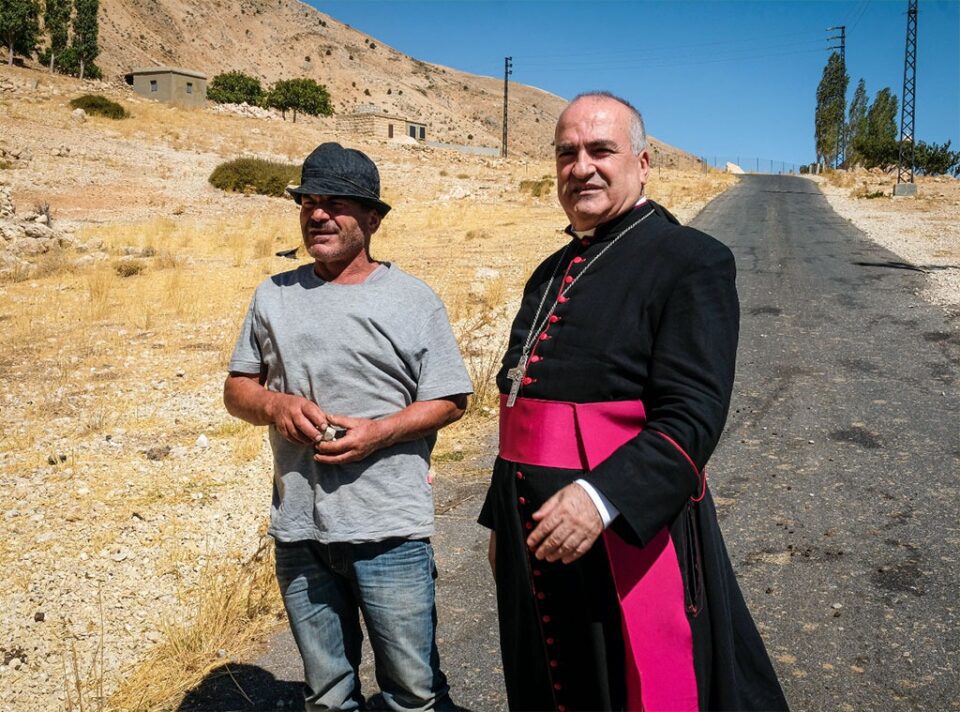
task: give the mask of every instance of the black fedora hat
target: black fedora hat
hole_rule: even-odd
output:
[[[383,217],[392,208],[380,199],[380,178],[375,164],[367,155],[358,150],[345,148],[333,141],[319,145],[307,158],[302,165],[300,185],[286,188],[297,204],[301,203],[302,196],[307,194],[350,197],[375,208]]]

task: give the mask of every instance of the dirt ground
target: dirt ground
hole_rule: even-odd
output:
[[[45,250],[24,256],[0,278],[0,411],[6,426],[0,433],[0,510],[6,535],[0,544],[0,697],[12,708],[90,707],[120,691],[121,700],[163,700],[162,694],[131,682],[154,678],[173,686],[236,652],[259,627],[273,624],[276,601],[239,608],[233,629],[217,617],[234,604],[217,596],[239,579],[256,586],[270,493],[271,465],[263,431],[230,419],[220,401],[224,370],[246,303],[259,280],[295,265],[273,253],[299,244],[296,209],[289,199],[223,193],[206,182],[215,165],[243,154],[297,163],[319,142],[337,139],[368,152],[380,167],[385,199],[395,207],[374,239],[374,257],[391,260],[433,286],[447,305],[478,393],[468,418],[442,432],[435,459],[436,477],[445,477],[444,465],[484,446],[495,426],[491,382],[525,274],[563,241],[564,217],[554,197],[552,164],[523,158],[499,159],[338,135],[329,121],[305,119],[295,125],[203,110],[182,110],[142,100],[113,87],[0,68],[0,189],[17,211],[2,218],[44,233]],[[929,299],[958,307],[958,182],[951,179],[922,181],[916,201],[855,197],[889,178],[838,178],[820,183],[836,210],[911,263],[931,271]],[[725,174],[664,170],[655,172],[648,191],[685,221],[737,179]],[[83,92],[101,93],[122,102],[133,113],[130,119],[74,118],[68,100]],[[167,666],[182,680],[166,683],[157,668]],[[15,241],[5,233],[0,252],[9,256]],[[544,197],[533,196],[536,184],[546,185]]]
[[[494,427],[491,381],[525,274],[563,241],[564,217],[556,201],[551,163],[522,158],[498,159],[338,135],[327,120],[268,121],[205,110],[182,110],[140,99],[114,87],[3,67],[0,73],[0,203],[2,275],[0,279],[0,409],[7,427],[0,431],[0,510],[6,535],[0,545],[0,693],[6,705],[22,708],[93,707],[113,695],[111,706],[151,706],[225,656],[233,655],[257,630],[276,621],[271,583],[254,604],[225,599],[224,589],[262,586],[257,575],[268,567],[260,552],[269,507],[271,466],[264,432],[228,417],[220,398],[225,366],[250,294],[263,277],[296,265],[273,254],[300,243],[294,203],[287,199],[223,193],[206,182],[215,165],[243,154],[296,163],[320,142],[337,139],[368,152],[380,167],[385,199],[395,207],[374,239],[374,254],[429,282],[445,301],[478,392],[467,418],[442,433],[435,457],[436,477],[445,477],[444,465],[485,444]],[[722,174],[663,170],[649,191],[685,220],[736,179]],[[133,114],[129,119],[75,118],[68,100],[89,91],[121,101]]]

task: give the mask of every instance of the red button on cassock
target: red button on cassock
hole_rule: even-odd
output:
[[[551,646],[555,643],[555,639],[551,637],[547,637],[545,643],[546,641],[546,644]]]
[[[567,285],[568,284],[572,283],[574,280],[573,276],[567,275],[568,276],[564,277],[564,281]]]
[[[534,577],[538,577],[542,575],[542,573],[541,571],[537,569],[533,569],[532,574],[533,572]]]
[[[563,295],[559,295],[561,296],[558,296],[557,300],[560,304],[565,303],[570,300],[569,299],[569,298]]]
[[[518,471],[516,474],[517,481],[518,480],[523,480],[524,478],[524,476],[522,472]]]
[[[550,659],[549,664],[551,668],[557,668],[559,664],[557,660],[551,660]]]
[[[524,505],[526,504],[526,500],[523,496],[519,497],[518,501],[520,505]]]
[[[548,334],[546,333],[544,333],[540,335],[539,339],[542,341],[548,340],[550,338]]]
[[[533,529],[533,525],[531,522],[527,522],[524,527],[528,530],[532,530]]]
[[[537,363],[543,360],[541,356],[537,355],[535,355],[530,358],[530,362],[533,363]]]
[[[546,615],[542,616],[542,622],[545,623],[549,623],[551,622],[551,618],[549,615]]]
[[[562,685],[559,683],[553,683],[555,684],[553,686],[554,690],[559,691],[562,689]]]
[[[579,264],[583,262],[584,258],[580,256],[577,256],[573,258],[572,262],[575,264]]]
[[[524,377],[521,382],[523,386],[529,385],[534,382],[534,378],[527,376],[529,377]]]
[[[552,323],[557,323],[560,319],[560,317],[556,315],[551,315],[549,318],[549,322]]]
[[[585,239],[581,239],[581,245],[586,246],[588,246],[590,243],[589,239],[583,238]]]
[[[537,595],[538,600],[544,600],[545,598],[545,594],[542,592],[538,592]]]
[[[563,705],[561,704],[557,706],[557,712],[566,712],[566,707]]]

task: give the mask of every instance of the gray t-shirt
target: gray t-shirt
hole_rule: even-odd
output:
[[[317,403],[325,413],[376,419],[396,413],[412,403],[473,392],[442,302],[427,285],[388,263],[362,284],[344,285],[323,281],[310,264],[270,277],[257,287],[228,367],[231,372],[260,375],[266,389],[302,396]],[[433,499],[427,476],[434,437],[399,444],[375,452],[361,462],[328,466],[313,461],[314,448],[288,442],[270,425],[269,436],[274,455],[274,482],[270,534],[280,541],[365,542],[395,537],[422,538],[433,533]]]

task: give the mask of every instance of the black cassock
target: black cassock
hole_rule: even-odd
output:
[[[602,537],[586,555],[571,565],[532,560],[524,542],[533,523],[530,517],[552,494],[579,477],[590,483],[621,512],[610,527],[628,543],[642,547],[666,527],[677,550],[692,638],[696,694],[700,709],[787,709],[785,700],[759,634],[746,607],[726,553],[709,492],[695,505],[701,483],[689,462],[660,432],[677,442],[702,471],[718,441],[726,418],[734,376],[739,323],[734,260],[728,247],[699,231],[678,225],[671,214],[650,201],[599,227],[591,239],[576,238],[542,263],[528,280],[497,381],[502,394],[509,393],[508,370],[517,364],[548,282],[553,279],[537,322],[553,307],[564,273],[576,280],[557,305],[543,340],[537,340],[519,397],[578,403],[642,400],[647,414],[647,427],[589,472],[517,464],[498,457],[479,523],[497,531],[496,569],[501,645],[509,704],[512,710],[620,710],[626,706],[624,638],[618,602]],[[651,215],[614,241],[616,236],[650,211]]]

